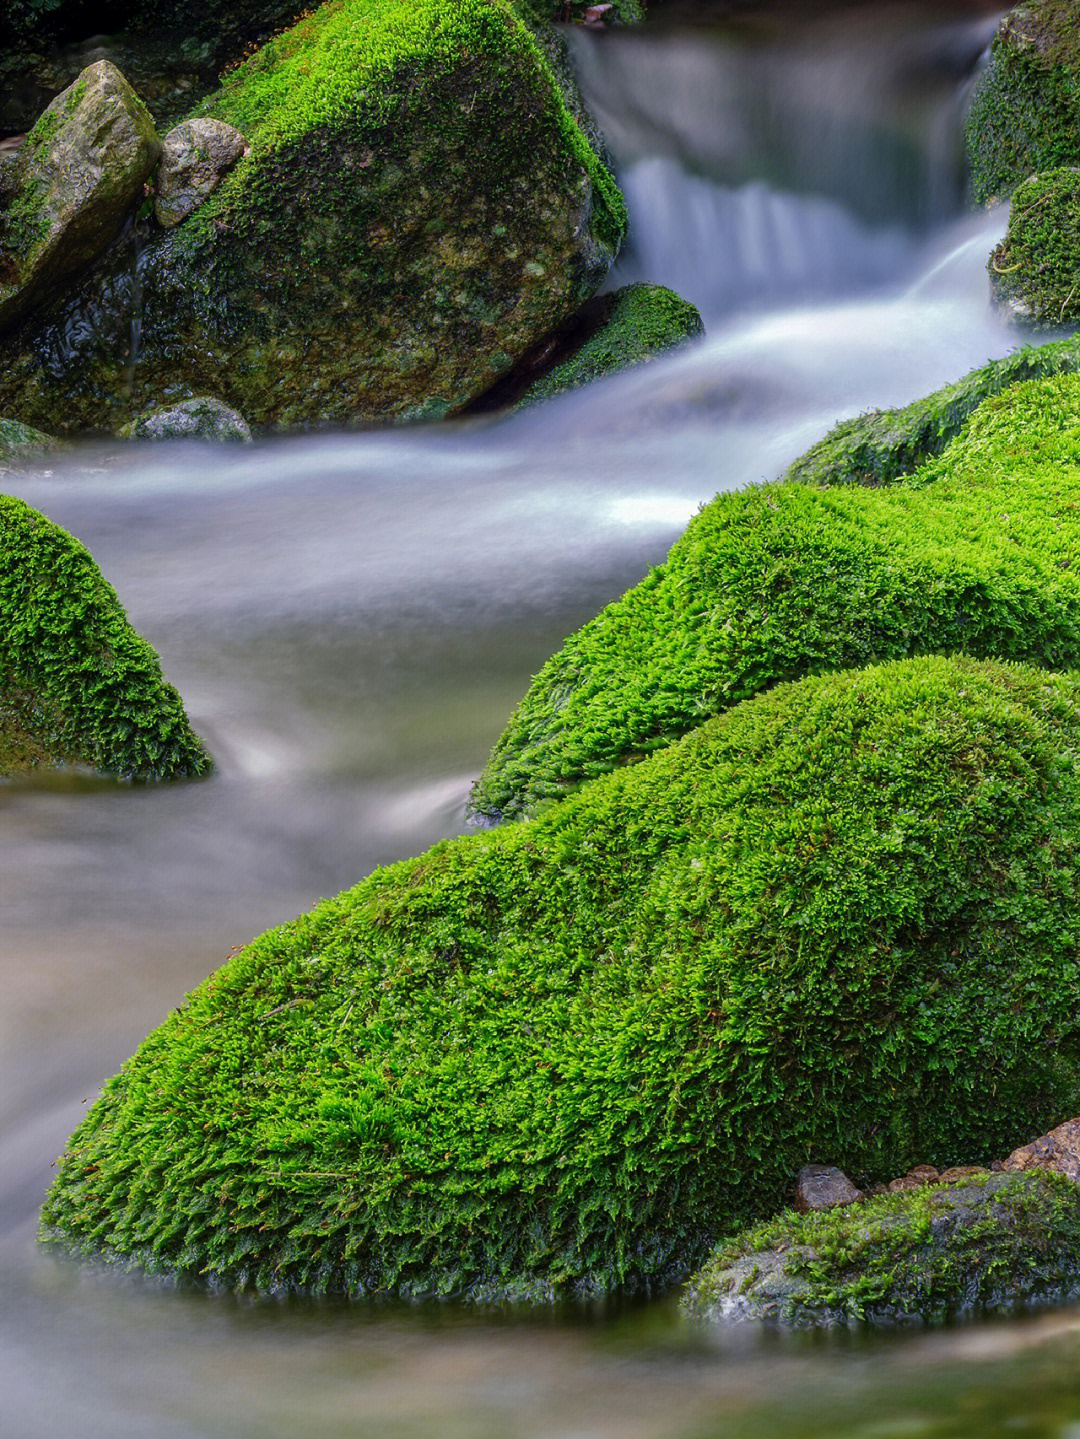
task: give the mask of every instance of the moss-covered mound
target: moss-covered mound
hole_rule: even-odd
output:
[[[579,387],[594,380],[655,358],[705,333],[697,308],[666,287],[635,283],[604,297],[597,318],[599,323],[574,353],[550,370],[528,389],[521,403],[529,405]]]
[[[899,484],[880,489],[773,484],[717,497],[696,517],[662,566],[574,635],[542,669],[512,716],[472,794],[471,805],[481,814],[511,816],[563,795],[583,781],[662,747],[709,715],[785,679],[917,653],[962,651],[1064,666],[1080,662],[1080,376],[1063,376],[1021,384],[984,403],[948,450]]]
[[[1023,381],[1080,370],[1080,340],[1070,338],[1035,347],[1026,347],[976,370],[928,396],[899,409],[873,411],[841,422],[792,464],[782,479],[817,486],[856,484],[873,487],[892,483],[941,453],[984,400]]]
[[[1080,1292],[1080,1187],[1060,1175],[1035,1172],[1020,1175],[990,1174],[951,1185],[877,1197],[867,1202],[805,1216],[789,1211],[722,1245],[690,1283],[682,1308],[690,1317],[716,1320],[763,1320],[801,1326],[821,1326],[857,1322],[933,1324],[993,1311],[1013,1313],[1031,1305],[1065,1301]]]
[[[972,193],[979,203],[1008,196],[1019,182],[1037,172],[1080,163],[1080,15],[1074,0],[1032,0],[1015,8],[1002,23],[992,48],[990,63],[977,85],[966,123],[966,130]]]
[[[991,255],[988,266],[995,300],[1015,319],[1030,326],[1044,329],[1075,323],[1080,315],[1080,169],[1068,168],[1032,176],[1018,187],[1014,195],[1006,237]]]
[[[16,498],[0,496],[0,774],[57,763],[75,763],[106,773],[140,779],[168,779],[209,772],[212,763],[188,723],[176,691],[164,681],[156,654],[132,629],[114,593],[83,546],[57,526]]]
[[[544,51],[508,0],[331,0],[231,73],[200,111],[239,128],[251,148],[205,204],[175,230],[143,235],[138,255],[124,247],[79,290],[26,322],[0,350],[0,405],[47,429],[117,428],[144,410],[202,393],[212,370],[217,394],[256,426],[443,416],[487,389],[527,348],[576,310],[603,280],[625,228],[625,208],[613,180],[572,115]],[[134,308],[142,315],[137,364],[128,354]]]
[[[30,459],[55,450],[61,447],[61,443],[54,438],[18,421],[0,417],[0,466],[26,459]]]
[[[931,658],[789,685],[714,720],[646,764],[605,777],[537,821],[439,844],[424,857],[391,867],[248,946],[174,1012],[110,1083],[71,1140],[43,1213],[44,1232],[77,1247],[231,1285],[369,1292],[549,1295],[648,1285],[684,1272],[733,1221],[777,1208],[792,1173],[809,1153],[843,1152],[852,1172],[892,1173],[920,1158],[1007,1147],[1069,1107],[1078,1089],[1080,686],[1074,680],[1005,664]]]

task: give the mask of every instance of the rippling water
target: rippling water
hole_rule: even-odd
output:
[[[535,1314],[319,1303],[262,1303],[180,1292],[63,1260],[35,1246],[36,1215],[54,1157],[100,1083],[234,946],[389,861],[461,829],[467,787],[531,675],[566,634],[659,561],[698,504],[716,492],[773,476],[841,414],[908,400],[1016,343],[988,310],[984,259],[1005,217],[963,213],[956,127],[963,94],[994,17],[962,9],[906,7],[791,25],[664,27],[627,36],[573,36],[585,88],[608,124],[637,236],[618,277],[672,282],[703,306],[710,338],[680,355],[509,420],[386,434],[309,437],[226,451],[195,447],[85,451],[7,485],[84,539],[176,683],[221,766],[214,780],[169,789],[74,783],[0,789],[3,1030],[0,1052],[0,1431],[17,1439],[45,1436],[410,1436],[581,1439],[778,1435],[1080,1435],[1079,1313],[989,1323],[940,1335],[835,1339],[702,1336],[679,1326],[670,1303],[627,1312]]]

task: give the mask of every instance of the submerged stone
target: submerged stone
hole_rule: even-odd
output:
[[[112,243],[162,150],[148,111],[116,68],[105,60],[88,67],[75,82],[49,105],[16,155],[13,176],[8,177],[9,197],[0,214],[0,329],[7,328],[52,291],[59,282],[89,265]]]
[[[894,1172],[919,1160],[1003,1149],[1030,1131],[1031,1113],[1057,1115],[1080,1082],[1077,834],[1080,830],[1080,681],[1018,666],[934,657],[785,685],[710,722],[649,761],[602,778],[535,821],[444,842],[423,856],[376,872],[353,889],[249,944],[171,1014],[110,1083],[71,1140],[43,1214],[45,1233],[85,1250],[234,1287],[545,1298],[656,1286],[683,1274],[736,1218],[777,1208],[806,1153],[843,1152],[853,1174]]]
[[[544,52],[508,0],[345,0],[322,7],[232,72],[199,113],[238,128],[251,147],[208,199],[175,230],[137,237],[77,293],[0,344],[0,405],[35,423],[65,431],[89,427],[116,429],[179,389],[198,394],[210,371],[222,399],[259,426],[403,419],[451,413],[483,391],[526,349],[577,309],[604,278],[625,228],[625,211],[615,183],[573,117]],[[130,353],[135,320],[138,355]]]
[[[235,411],[215,398],[203,396],[181,401],[150,412],[137,418],[119,432],[119,438],[140,440],[193,439],[251,442],[251,432],[244,418]]]
[[[923,1325],[988,1313],[1015,1313],[1032,1306],[1064,1302],[1080,1292],[1080,1187],[1054,1174],[996,1174],[969,1177],[956,1184],[880,1196],[856,1206],[802,1217],[789,1211],[722,1245],[689,1285],[681,1307],[689,1317],[713,1321],[763,1321],[800,1327],[862,1323]]]
[[[154,217],[163,228],[171,228],[192,214],[217,187],[222,177],[244,152],[247,143],[239,131],[221,121],[203,117],[182,123],[166,134],[155,186]]]
[[[960,652],[1007,657],[1058,667],[1080,665],[1080,376],[1064,375],[1020,384],[982,403],[950,446],[904,481],[878,489],[777,484],[721,495],[702,510],[661,566],[569,639],[541,670],[500,738],[470,798],[476,812],[509,817],[526,813],[610,769],[641,760],[716,712],[788,678],[913,653]]]
[[[0,775],[64,764],[133,779],[170,779],[209,772],[213,764],[189,724],[176,690],[164,680],[156,653],[133,631],[114,593],[83,546],[64,531],[18,499],[0,495]]]

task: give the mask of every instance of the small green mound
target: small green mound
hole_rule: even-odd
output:
[[[663,747],[708,716],[782,680],[919,653],[966,652],[1065,667],[1080,663],[1080,376],[1060,376],[1022,384],[984,402],[949,448],[902,483],[875,490],[852,486],[766,485],[716,498],[695,518],[664,564],[574,635],[540,672],[512,716],[472,794],[471,805],[478,814],[514,816],[564,795],[583,781]]]
[[[155,651],[132,630],[114,593],[83,546],[56,525],[17,499],[0,496],[0,754],[8,772],[37,767],[45,761],[86,765],[98,771],[136,779],[169,779],[209,772],[212,763],[188,723],[178,693],[164,681]]]
[[[669,289],[656,285],[636,284],[618,290],[605,299],[602,322],[570,358],[557,365],[529,388],[521,403],[530,405],[589,383],[594,380],[651,360],[703,334],[704,329],[698,309]]]
[[[1080,370],[1080,341],[1071,338],[1036,347],[1026,347],[975,370],[963,378],[901,409],[873,411],[841,422],[790,466],[782,480],[820,486],[854,484],[872,487],[888,484],[909,474],[927,460],[940,455],[983,401],[1023,381]]]
[[[889,1173],[971,1147],[999,1152],[1053,1120],[1075,1099],[1080,1053],[1077,835],[1080,831],[1080,684],[1020,666],[931,658],[789,685],[714,720],[646,764],[605,777],[539,820],[442,843],[421,858],[393,866],[246,947],[173,1013],[109,1084],[71,1140],[43,1212],[43,1233],[77,1248],[231,1286],[371,1293],[550,1296],[653,1286],[685,1273],[734,1222],[774,1209],[807,1153],[843,1152],[852,1172]]]
[[[989,267],[995,300],[1009,311],[1016,320],[1044,329],[1075,323],[1080,316],[1080,169],[1060,169],[1032,176],[1015,190],[1006,237],[990,256]]]
[[[858,1322],[934,1324],[987,1312],[1015,1313],[1019,1308],[1068,1300],[1080,1291],[1080,1187],[1060,1175],[1034,1171],[1022,1174],[992,1174],[951,1185],[880,1196],[865,1203],[802,1216],[789,1210],[721,1246],[690,1284],[681,1307],[691,1318],[756,1319],[800,1326]]]
[[[1016,8],[1004,19],[993,45],[990,63],[977,85],[965,123],[972,195],[978,203],[1007,198],[1022,179],[1041,171],[1080,164],[1080,25],[1074,0],[1035,0]]]

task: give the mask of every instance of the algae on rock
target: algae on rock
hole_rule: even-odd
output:
[[[806,1153],[843,1151],[854,1172],[887,1173],[970,1146],[1000,1151],[1070,1104],[1080,1075],[1080,864],[1080,684],[1016,665],[934,657],[790,684],[714,719],[645,764],[605,776],[538,820],[444,842],[251,942],[169,1016],[114,1078],[71,1139],[43,1212],[44,1233],[77,1248],[229,1286],[370,1293],[550,1296],[648,1287],[682,1276],[723,1232],[777,1206]]]
[[[1064,1302],[1080,1292],[1080,1187],[1061,1176],[1038,1172],[1019,1175],[989,1173],[949,1185],[878,1196],[858,1205],[809,1215],[786,1212],[723,1244],[689,1284],[681,1306],[688,1317],[718,1321],[764,1321],[800,1327],[868,1323],[923,1325],[988,1313],[1014,1313],[1035,1305]]]
[[[575,310],[602,282],[625,229],[625,209],[614,181],[572,116],[543,52],[508,0],[342,0],[322,7],[232,72],[201,112],[237,127],[251,148],[196,213],[164,237],[144,237],[139,265],[142,327],[137,365],[125,353],[132,309],[114,301],[130,278],[135,254],[123,251],[74,296],[0,345],[0,406],[46,428],[119,427],[141,411],[204,391],[208,366],[220,397],[257,426],[440,417],[480,394],[532,344]],[[72,323],[89,312],[91,325]]]
[[[213,767],[207,753],[190,727],[176,690],[164,681],[155,651],[132,630],[114,593],[83,546],[63,530],[19,500],[0,495],[0,774],[63,763],[133,779],[169,779],[206,773]]]
[[[762,485],[714,499],[694,520],[660,567],[570,638],[543,667],[509,721],[472,793],[471,805],[479,814],[513,816],[563,796],[581,782],[663,747],[710,715],[778,682],[812,673],[932,651],[994,655],[1054,666],[1080,666],[1080,377],[1067,375],[1023,383],[985,401],[945,452],[900,483],[877,489],[848,486]]]

